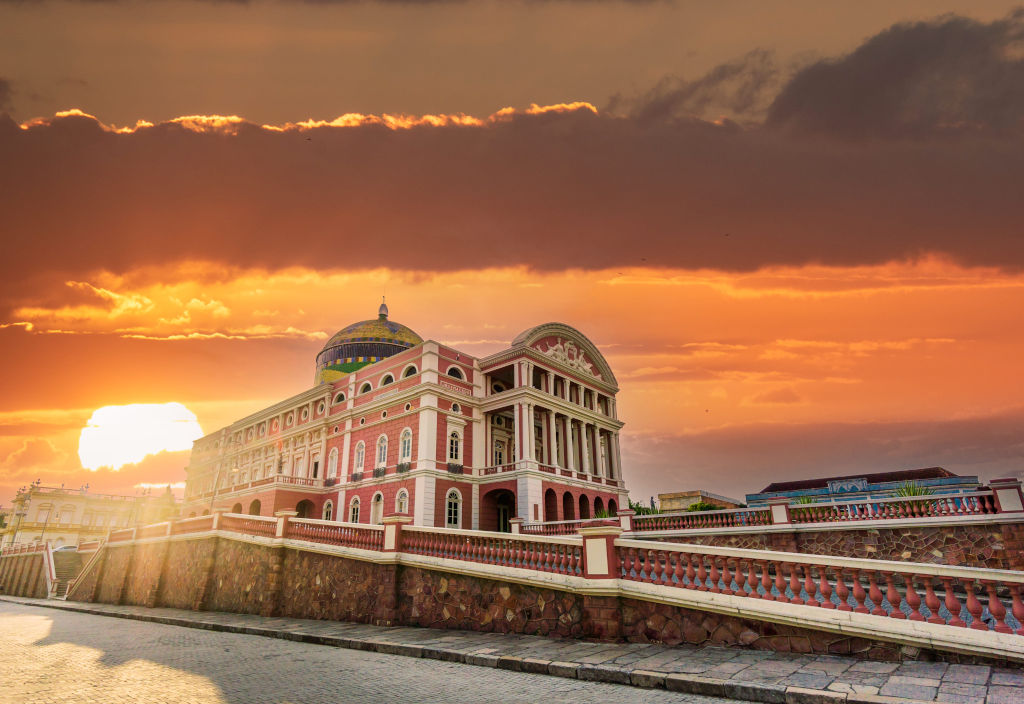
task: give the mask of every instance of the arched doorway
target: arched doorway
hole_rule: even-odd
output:
[[[599,496],[595,498],[593,507],[595,516],[604,512],[604,506],[603,499]]]
[[[581,494],[579,498],[579,519],[589,519],[591,516],[589,498],[585,495]]]
[[[480,529],[485,531],[504,532],[511,532],[511,518],[516,517],[516,498],[514,493],[507,489],[497,489],[486,493],[480,498]]]
[[[241,514],[242,512],[242,504],[240,503],[235,503],[231,509],[231,513],[236,514]]]
[[[261,503],[258,499],[251,502],[249,508],[249,515],[257,516],[261,515]]]
[[[567,490],[563,495],[563,520],[574,520],[576,516],[574,501],[572,494]]]
[[[313,503],[308,500],[301,500],[296,506],[295,510],[297,513],[297,518],[307,518],[311,517],[313,510]]]
[[[616,501],[614,499],[610,499],[608,503],[608,511],[611,516],[617,516],[618,510]]]
[[[558,520],[557,511],[557,494],[553,489],[549,488],[545,491],[544,508],[544,521],[553,521]]]
[[[373,496],[371,504],[371,511],[370,524],[379,525],[383,523],[383,494],[379,492]]]

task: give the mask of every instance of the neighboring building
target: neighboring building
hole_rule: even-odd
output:
[[[513,516],[532,521],[572,519],[627,506],[620,462],[616,379],[597,347],[578,331],[561,323],[547,323],[522,332],[507,349],[480,359],[447,345],[422,338],[404,325],[389,320],[387,306],[381,305],[377,318],[349,325],[330,339],[317,356],[313,387],[195,441],[187,473],[184,516],[201,515],[215,508],[267,516],[290,509],[305,517],[379,524],[385,515],[407,515],[417,525],[508,531]]]
[[[738,500],[711,493],[703,490],[693,490],[689,491],[658,494],[658,506],[661,511],[671,511],[686,510],[692,505],[698,503],[705,503],[712,504],[722,509],[740,508],[742,504]]]
[[[980,487],[978,476],[960,476],[940,467],[927,468],[861,475],[822,478],[772,483],[757,493],[746,495],[747,504],[751,506],[766,504],[771,498],[786,497],[795,501],[808,496],[817,502],[862,500],[868,498],[885,498],[894,496],[900,487],[910,482],[929,489],[935,494],[953,494],[975,491]]]
[[[127,496],[91,493],[86,489],[67,489],[34,484],[16,493],[6,525],[0,532],[0,545],[49,541],[57,546],[77,544],[81,541],[105,537],[110,529],[159,522],[177,516],[177,503],[170,489],[158,496]]]

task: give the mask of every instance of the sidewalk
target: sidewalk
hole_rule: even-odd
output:
[[[352,623],[275,618],[215,612],[93,604],[1,596],[7,602],[195,628],[262,636],[412,657],[420,657],[541,674],[646,687],[775,704],[919,704],[923,702],[955,702],[959,704],[1024,704],[1024,670],[925,662],[888,663],[833,656],[802,655],[726,648],[600,643],[509,634],[498,634],[402,627],[388,628]]]

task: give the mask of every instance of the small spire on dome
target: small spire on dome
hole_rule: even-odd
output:
[[[382,295],[382,302],[379,308],[378,312],[378,316],[380,320],[384,320],[388,319],[389,311],[385,301],[385,297]]]

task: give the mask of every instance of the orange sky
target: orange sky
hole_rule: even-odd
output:
[[[1024,470],[1023,389],[1024,223],[1024,68],[1018,39],[1022,18],[1007,18],[1004,3],[947,7],[973,15],[886,28],[893,22],[931,16],[932,3],[869,3],[825,17],[786,3],[769,22],[760,4],[724,3],[714,11],[686,3],[373,3],[326,7],[268,1],[249,3],[0,3],[0,114],[0,219],[6,256],[0,262],[0,507],[28,480],[131,493],[141,484],[181,482],[188,453],[162,453],[116,471],[81,469],[78,436],[94,409],[108,405],[179,402],[193,412],[206,433],[308,386],[316,352],[334,330],[372,315],[385,292],[394,318],[423,335],[484,356],[529,326],[554,319],[576,326],[600,346],[619,378],[625,476],[635,497],[697,487],[739,497],[776,480],[938,465],[987,479]],[[403,52],[424,51],[437,66],[488,60],[491,74],[422,74],[412,66],[345,64],[354,52],[383,56],[415,26],[425,28]],[[530,41],[514,47],[496,38],[502,22]],[[160,19],[173,8],[186,9],[176,29]],[[479,34],[454,32],[453,21],[473,22]],[[308,82],[292,81],[300,65],[311,67]],[[317,45],[322,61],[302,64]]]

